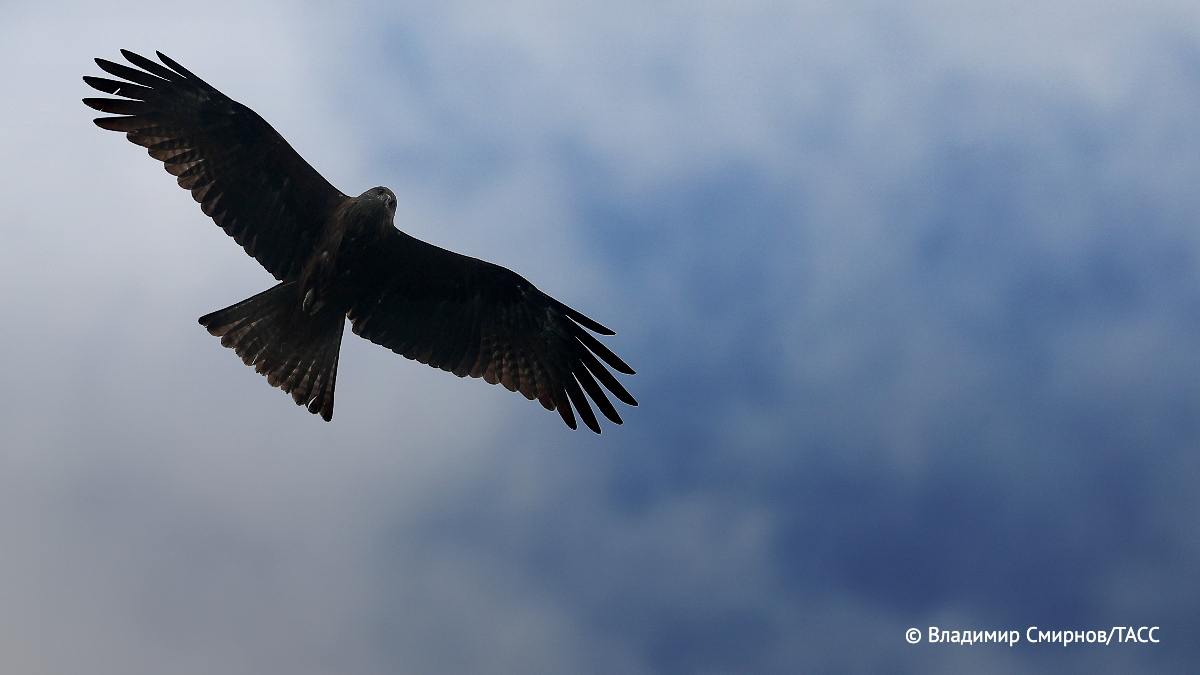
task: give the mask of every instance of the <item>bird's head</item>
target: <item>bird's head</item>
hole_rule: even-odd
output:
[[[395,195],[388,187],[379,186],[368,190],[361,195],[359,199],[364,199],[375,200],[382,204],[390,216],[394,217],[397,204],[397,200]]]

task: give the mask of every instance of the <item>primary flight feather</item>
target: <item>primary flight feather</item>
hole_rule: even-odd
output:
[[[281,283],[198,321],[251,366],[311,412],[331,421],[340,343],[347,317],[354,333],[412,359],[456,374],[498,383],[558,412],[568,427],[577,428],[576,413],[591,430],[601,432],[592,404],[614,424],[622,421],[606,391],[628,406],[638,403],[608,369],[631,375],[635,371],[591,334],[614,335],[608,328],[545,294],[511,270],[417,240],[393,226],[397,198],[389,188],[375,187],[351,198],[333,187],[254,111],[228,97],[162,53],[159,62],[122,49],[131,66],[96,58],[97,65],[114,78],[84,76],[87,85],[117,98],[85,98],[85,105],[112,116],[95,119],[100,128],[122,132],[161,162],[213,220]]]

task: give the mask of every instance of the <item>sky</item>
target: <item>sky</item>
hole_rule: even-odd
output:
[[[0,670],[31,675],[414,673],[920,673],[1195,672],[1200,628],[1200,228],[1200,6],[1189,2],[614,2],[213,3],[5,3],[0,31],[7,103],[0,108],[0,227],[0,340]],[[445,375],[349,335],[343,343],[334,423],[304,413],[198,326],[195,319],[273,284],[140,149],[92,124],[82,77],[122,49],[164,52],[263,116],[339,189],[352,195],[382,183],[398,194],[396,226],[420,239],[502,264],[619,332],[605,342],[639,371],[624,382],[642,404],[600,435],[567,430],[556,415],[502,389]],[[907,644],[906,628],[954,630],[1085,630],[1159,625],[1158,644]]]

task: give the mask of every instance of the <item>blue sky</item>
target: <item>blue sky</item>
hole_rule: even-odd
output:
[[[529,0],[498,6],[480,3],[206,5],[205,10],[17,4],[0,32],[14,103],[0,111],[0,174],[10,187],[0,212],[10,243],[0,254],[9,282],[0,302],[6,386],[0,394],[0,665],[31,673],[397,673],[1189,672],[1200,657],[1199,507],[1200,190],[1200,10],[1188,2],[938,3],[552,3]],[[457,379],[348,336],[340,363],[337,420],[325,425],[270,388],[195,324],[195,317],[264,289],[271,279],[224,236],[141,150],[91,125],[80,77],[121,48],[165,52],[264,116],[345,193],[388,184],[398,196],[397,226],[431,242],[502,264],[619,331],[609,343],[640,372],[627,383],[642,405],[601,436],[570,432],[550,413],[498,388]],[[955,629],[1161,627],[1159,645],[908,646],[905,627]]]

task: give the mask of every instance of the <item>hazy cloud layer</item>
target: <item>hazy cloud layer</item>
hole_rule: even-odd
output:
[[[1192,3],[851,3],[559,3],[530,1],[510,4],[206,5],[202,10],[78,4],[10,6],[0,36],[9,103],[0,114],[0,201],[4,388],[0,389],[0,667],[18,673],[855,672],[1183,672],[1198,659],[1200,374],[1199,180],[1200,12]],[[197,327],[194,319],[272,283],[139,149],[91,125],[81,76],[122,47],[164,51],[263,115],[344,192],[388,184],[400,198],[396,224],[417,237],[504,264],[620,331],[611,344],[640,371],[629,386],[644,404],[601,437],[568,432],[553,415],[500,389],[449,377],[354,338],[344,344],[335,424],[305,415]],[[1081,629],[1160,624],[1161,645],[908,647],[905,627]]]

